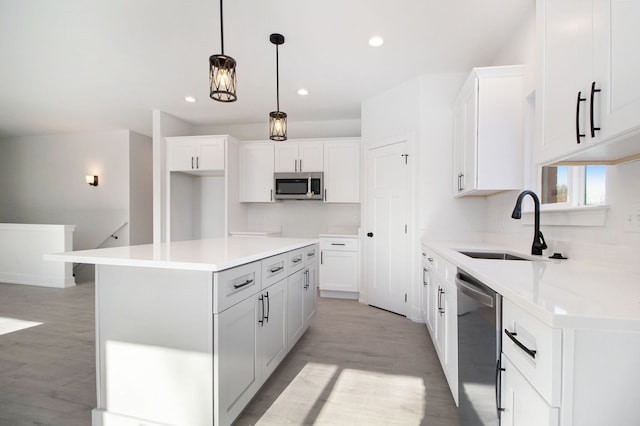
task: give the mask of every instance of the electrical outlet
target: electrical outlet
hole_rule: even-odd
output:
[[[632,205],[628,205],[625,210],[623,228],[625,232],[640,232],[640,204],[634,204]]]

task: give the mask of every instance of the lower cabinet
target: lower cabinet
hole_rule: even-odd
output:
[[[503,354],[501,364],[503,370],[501,374],[501,426],[543,426],[541,425],[557,426],[559,420],[558,409],[550,406],[510,361],[508,357]]]
[[[457,297],[457,293],[454,281],[456,267],[431,253],[425,250],[423,254],[422,269],[423,284],[422,289],[422,307],[424,319],[436,350],[455,402],[458,403],[458,378]]]
[[[263,316],[257,296],[248,298],[219,314],[214,320],[214,377],[218,378],[214,382],[214,424],[228,425],[242,410],[262,384],[261,367],[262,349],[259,345],[261,332],[258,320]]]
[[[310,246],[287,254],[296,269],[300,262],[294,262],[299,258],[304,260],[304,267],[289,275],[285,274],[279,281],[261,289],[249,297],[214,316],[213,338],[214,356],[213,388],[214,400],[214,425],[228,425],[232,423],[306,330],[316,311],[316,294],[318,263],[315,257],[317,246]],[[241,269],[239,277],[244,278],[247,272]],[[273,263],[275,258],[269,258],[265,264]],[[251,279],[247,279],[237,285],[242,285]],[[284,269],[289,272],[289,265]]]
[[[320,243],[321,257],[320,261],[319,282],[320,295],[324,297],[332,297],[352,299],[358,299],[359,295],[359,246],[357,237],[324,237],[320,235]]]
[[[318,271],[318,266],[317,262],[313,262],[301,270],[291,275],[287,280],[287,301],[288,305],[287,316],[287,345],[289,350],[292,348],[306,330],[315,313],[316,307],[316,291]]]

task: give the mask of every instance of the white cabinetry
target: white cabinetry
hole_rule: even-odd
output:
[[[291,252],[289,256],[290,270],[298,270],[290,275],[287,280],[288,303],[287,318],[287,343],[289,350],[292,348],[302,335],[308,326],[315,312],[315,286],[317,270],[317,246],[313,246],[300,250]]]
[[[453,110],[454,118],[453,138],[454,150],[454,194],[459,196],[471,194],[476,195],[489,194],[505,190],[516,190],[522,188],[523,114],[524,97],[523,92],[523,66],[505,66],[503,67],[474,68],[461,90],[454,104]]]
[[[301,142],[288,141],[286,142],[275,144],[275,172],[316,172],[323,171],[323,143],[301,141]]]
[[[527,380],[512,364],[507,356],[503,355],[501,363],[502,370],[501,383],[501,399],[502,403],[501,422],[501,426],[540,426],[545,425],[554,426],[558,425],[558,409],[550,407],[547,403]]]
[[[623,161],[627,157],[640,155],[640,82],[635,71],[640,63],[636,53],[640,47],[640,0],[538,0],[537,11],[540,77],[537,85],[542,107],[538,122],[542,145],[539,150],[539,162],[547,162],[562,159],[573,161]]]
[[[239,165],[240,197],[239,195],[240,202],[273,202],[273,195],[274,151],[274,143],[270,141],[259,141],[257,142],[240,143]]]
[[[324,297],[331,297],[357,299],[359,294],[359,243],[357,237],[324,237],[320,235],[320,248],[321,252],[319,278],[320,295]]]
[[[433,278],[434,272],[432,272],[432,265],[434,260],[429,251],[423,246],[421,266],[422,288],[421,308],[423,319],[430,333],[433,333],[434,313],[433,296],[433,292],[432,288],[436,279]]]
[[[167,167],[169,171],[176,171],[193,172],[217,170],[224,170],[225,166],[225,136],[189,136],[185,137],[174,137],[166,138],[167,146]]]
[[[233,137],[224,136],[190,136],[166,138],[167,144],[166,148],[167,163],[166,184],[164,198],[166,215],[163,221],[165,242],[219,237],[228,235],[229,229],[245,229],[246,216],[238,199],[239,193],[239,174],[237,168],[239,152],[238,143]],[[192,155],[187,152],[193,152],[193,170],[191,167]]]
[[[456,267],[433,253],[426,251],[423,261],[424,269],[428,269],[429,279],[428,285],[423,285],[423,303],[430,304],[425,308],[426,314],[426,323],[454,399],[458,404],[458,369],[457,306],[457,291],[454,283]]]
[[[325,190],[324,199],[326,203],[356,203],[360,202],[360,145],[359,140],[343,140],[345,141],[326,142],[324,145],[324,186]]]
[[[637,364],[637,354],[640,349],[640,333],[634,330],[618,331],[605,328],[561,328],[551,328],[509,300],[503,299],[502,365],[501,392],[502,424],[517,426],[527,425],[544,426],[595,426],[604,424],[633,425],[640,423],[640,409],[635,398],[637,383],[640,376],[637,370],[631,372],[628,366]]]

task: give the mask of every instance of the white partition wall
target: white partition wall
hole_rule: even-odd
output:
[[[66,287],[75,286],[75,279],[72,272],[72,264],[43,260],[45,254],[66,252],[73,250],[73,233],[75,225],[20,224],[6,224],[0,224],[0,282],[43,286],[50,287]]]

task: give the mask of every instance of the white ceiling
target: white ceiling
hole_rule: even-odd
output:
[[[224,0],[225,53],[237,59],[238,101],[227,105],[208,98],[208,56],[220,52],[219,0],[0,0],[0,136],[123,129],[127,129],[151,136],[151,111],[156,108],[196,125],[217,124],[266,123],[269,112],[276,109],[275,48],[269,41],[270,33],[281,32],[287,40],[280,48],[280,105],[292,121],[359,119],[361,101],[424,73],[467,72],[471,67],[489,65],[497,52],[534,6],[534,0]],[[384,46],[373,49],[366,44],[372,35],[383,36]],[[295,92],[304,86],[310,94],[303,98]],[[192,105],[183,100],[189,94],[199,100]]]

